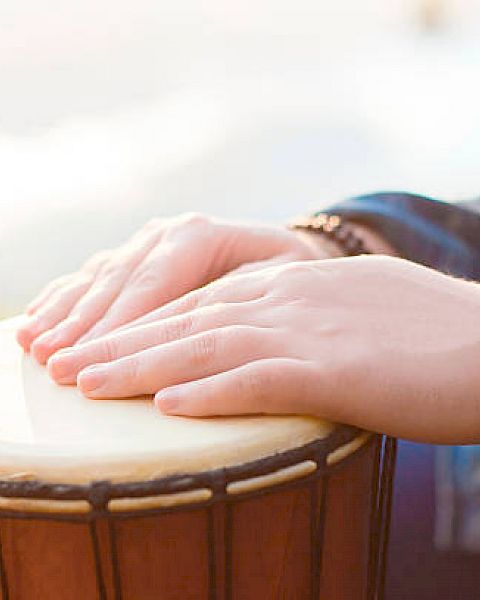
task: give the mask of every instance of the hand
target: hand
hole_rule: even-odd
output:
[[[91,340],[141,316],[164,304],[221,276],[236,270],[246,272],[254,269],[296,260],[306,260],[342,254],[331,242],[314,235],[293,232],[281,227],[255,226],[232,223],[194,214],[188,214],[176,218],[152,220],[125,244],[116,250],[101,253],[93,257],[77,272],[52,282],[28,307],[27,313],[31,316],[18,332],[18,341],[26,351],[31,350],[38,362],[43,363],[56,351],[80,341]]]
[[[373,430],[421,441],[458,443],[480,441],[480,287],[476,284],[459,280],[401,259],[375,256],[294,263],[218,280],[139,319],[135,325],[52,356],[48,365],[52,377],[63,384],[76,382],[86,395],[97,398],[154,394],[156,404],[164,413],[193,416],[250,413],[307,413]]]

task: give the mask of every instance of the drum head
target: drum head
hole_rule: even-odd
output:
[[[149,398],[98,400],[87,399],[74,387],[59,386],[50,379],[45,368],[40,366],[17,345],[14,335],[20,319],[0,322],[0,479],[38,479],[51,482],[74,483],[87,483],[97,480],[123,482],[155,479],[179,473],[195,473],[242,464],[290,450],[329,436],[335,426],[320,419],[297,416],[262,416],[215,418],[182,418],[162,415]]]

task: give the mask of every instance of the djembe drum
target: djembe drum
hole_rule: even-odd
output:
[[[311,418],[294,416],[191,419],[162,416],[148,399],[97,401],[85,399],[76,389],[57,386],[15,343],[15,320],[0,323],[0,571],[2,600],[372,600],[381,594],[395,444],[389,439]]]

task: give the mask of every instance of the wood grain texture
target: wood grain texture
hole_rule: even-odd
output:
[[[172,513],[115,520],[118,560],[123,600],[209,600],[209,564],[208,541],[210,517],[214,541],[216,600],[311,600],[310,575],[312,571],[310,506],[312,483],[299,480],[296,486],[249,498],[239,496],[232,499],[230,507],[221,502],[212,507],[198,506]],[[0,532],[11,600],[97,600],[99,596],[96,584],[94,557],[88,524],[3,518],[0,522]],[[371,444],[336,468],[329,478],[324,509],[326,513],[320,600],[366,600],[372,472],[375,462],[375,446]],[[115,600],[111,564],[111,545],[105,520],[97,520],[97,530],[108,600]],[[231,570],[227,575],[228,512],[231,518]],[[320,502],[324,480],[317,481],[317,496]],[[231,584],[231,599],[226,596],[228,576]],[[317,505],[317,515],[322,507]]]

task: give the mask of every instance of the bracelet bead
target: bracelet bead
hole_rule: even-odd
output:
[[[331,215],[324,213],[318,213],[311,216],[297,218],[293,222],[289,224],[289,229],[309,231],[323,235],[337,243],[345,252],[348,256],[352,256],[364,254],[371,254],[364,242],[342,218],[338,215]]]

